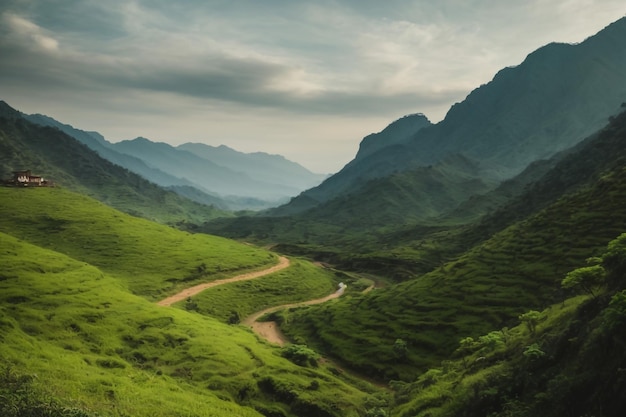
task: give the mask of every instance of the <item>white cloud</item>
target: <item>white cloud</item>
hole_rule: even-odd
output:
[[[52,2],[33,0],[5,0],[0,7],[0,98],[27,112],[41,112],[117,140],[145,136],[164,141],[180,138],[197,141],[234,141],[247,151],[286,151],[316,163],[310,166],[325,172],[338,169],[356,152],[360,138],[407,113],[422,112],[435,121],[442,118],[452,103],[461,100],[473,89],[489,81],[500,68],[519,64],[529,52],[551,41],[579,42],[625,14],[623,0],[530,0],[526,2],[485,0],[458,1],[394,0],[323,0],[314,2],[278,0],[233,2],[198,0],[175,2],[163,0]]]

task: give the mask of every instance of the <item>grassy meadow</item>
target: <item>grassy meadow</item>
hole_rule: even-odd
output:
[[[200,234],[191,234],[122,213],[92,199],[58,188],[25,189],[19,188],[0,188],[0,230],[39,246],[63,253],[73,258],[90,264],[121,279],[133,293],[155,300],[201,281],[211,280],[253,270],[263,269],[277,262],[277,256],[265,250],[242,244],[227,239]]]
[[[301,366],[287,359],[283,350],[260,340],[245,326],[225,324],[214,318],[181,309],[156,306],[154,300],[183,286],[273,265],[277,256],[261,249],[210,236],[192,235],[122,214],[88,198],[58,189],[4,189],[0,193],[0,343],[0,394],[17,404],[24,404],[23,390],[11,390],[13,380],[23,377],[29,381],[29,399],[39,405],[57,404],[62,416],[76,415],[123,416],[293,416],[308,415],[331,416],[358,416],[365,413],[369,398],[376,397],[376,388],[343,375],[331,367],[316,362]],[[265,277],[287,289],[290,281],[296,290],[308,288],[309,293],[326,293],[335,286],[335,275],[303,261],[297,261],[285,272]],[[310,274],[312,285],[306,283]]]
[[[337,290],[340,277],[333,273],[309,262],[292,258],[290,267],[284,270],[257,279],[232,283],[210,288],[186,301],[179,302],[178,306],[217,318],[224,322],[243,320],[246,316],[269,307],[319,298],[323,297]]]

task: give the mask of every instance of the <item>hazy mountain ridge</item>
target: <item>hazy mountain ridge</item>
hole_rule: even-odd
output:
[[[305,189],[318,185],[327,175],[313,173],[297,163],[288,160],[281,155],[274,155],[263,152],[243,153],[224,145],[216,147],[199,143],[186,143],[175,147],[190,152],[223,167],[235,170],[257,180],[268,183],[280,184],[297,189]]]
[[[9,178],[13,170],[30,169],[35,175],[41,175],[60,186],[89,195],[122,211],[161,222],[202,221],[228,214],[208,206],[196,203],[164,189],[136,174],[103,158],[96,152],[55,127],[43,126],[31,122],[4,102],[0,102],[0,174],[3,179]]]
[[[310,201],[323,202],[348,191],[357,189],[369,180],[401,171],[434,164],[446,155],[460,152],[482,163],[481,178],[504,180],[520,172],[534,160],[547,158],[559,151],[570,147],[602,127],[609,115],[613,114],[626,97],[626,45],[623,41],[626,36],[626,18],[622,18],[580,44],[550,44],[530,54],[519,66],[502,69],[492,81],[472,91],[463,102],[453,105],[444,120],[434,125],[421,127],[407,138],[406,131],[393,140],[386,140],[389,145],[372,152],[362,152],[339,172],[316,187],[303,193]]]
[[[84,131],[58,121],[48,116],[37,114],[31,115],[21,114],[24,118],[41,125],[55,127],[78,140],[97,152],[105,159],[132,171],[157,184],[171,189],[192,200],[205,204],[209,202],[222,209],[239,210],[246,209],[259,210],[283,203],[289,198],[312,186],[319,184],[327,175],[315,174],[298,164],[278,155],[272,155],[261,152],[251,153],[241,153],[225,146],[213,147],[208,145],[187,143],[176,147],[142,138],[110,144],[100,133]]]

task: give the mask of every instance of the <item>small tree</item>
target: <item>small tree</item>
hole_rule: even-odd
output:
[[[528,358],[532,360],[535,360],[545,356],[545,352],[541,350],[540,346],[536,343],[533,343],[525,348],[523,355]]]
[[[574,288],[574,289],[578,288],[595,298],[596,296],[596,289],[605,283],[606,277],[606,273],[604,269],[600,264],[591,266],[579,268],[568,273],[561,283],[562,287],[566,289]]]
[[[523,314],[518,317],[522,323],[524,323],[532,335],[535,335],[536,327],[539,322],[541,318],[541,313],[532,309],[531,311]]]
[[[394,341],[393,349],[394,353],[398,359],[405,359],[407,355],[408,351],[408,346],[406,342],[402,339],[399,338]]]

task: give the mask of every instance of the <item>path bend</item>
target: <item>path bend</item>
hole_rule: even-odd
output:
[[[279,263],[269,268],[263,270],[245,273],[230,278],[222,279],[200,284],[185,289],[176,294],[175,294],[160,301],[157,304],[161,306],[170,306],[175,303],[182,301],[199,293],[206,289],[220,285],[240,281],[250,280],[274,273],[290,266],[290,262],[288,258],[281,256],[279,258]]]

